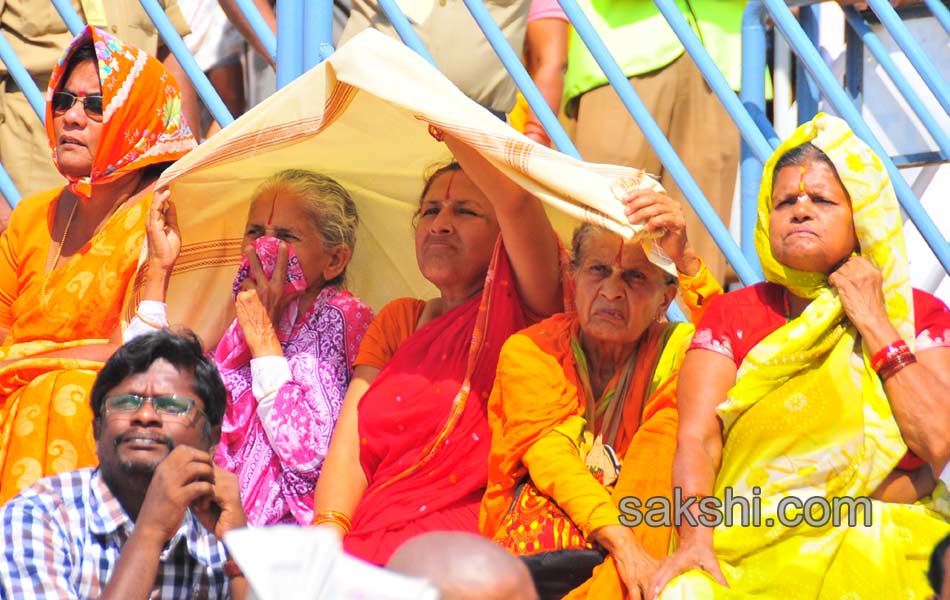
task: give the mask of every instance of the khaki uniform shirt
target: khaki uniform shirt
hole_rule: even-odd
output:
[[[398,4],[407,16],[440,69],[462,92],[480,104],[496,112],[507,113],[514,107],[517,88],[462,0],[399,0]],[[522,53],[530,0],[485,0],[486,7],[517,54]],[[351,16],[339,42],[341,46],[352,37],[367,28],[372,27],[396,39],[400,38],[375,0],[353,0]]]

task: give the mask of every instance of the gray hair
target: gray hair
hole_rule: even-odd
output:
[[[355,251],[356,237],[359,219],[355,203],[347,190],[335,180],[329,177],[312,171],[300,169],[287,169],[270,176],[258,186],[253,195],[255,200],[268,192],[285,191],[299,196],[305,200],[304,208],[312,218],[313,223],[321,235],[324,245],[328,250],[343,244]],[[341,287],[345,285],[346,271],[345,266],[343,272],[326,284]]]
[[[619,235],[602,226],[589,223],[583,223],[574,230],[572,237],[570,264],[572,270],[575,271],[579,268],[583,261],[583,253],[589,240],[599,235],[607,234],[610,235]],[[678,284],[677,279],[668,273],[663,271],[664,284],[669,285]]]

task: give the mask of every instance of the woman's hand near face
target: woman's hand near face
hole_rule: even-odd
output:
[[[889,322],[886,311],[883,290],[883,278],[881,272],[866,258],[859,256],[853,256],[828,276],[828,281],[838,292],[845,314],[863,336],[868,336],[873,328]]]
[[[165,187],[154,192],[146,223],[148,257],[145,286],[142,299],[149,300],[164,301],[170,275],[181,249],[181,239],[176,207],[170,200],[170,191]]]
[[[284,356],[272,320],[261,300],[256,289],[243,289],[238,294],[235,302],[236,316],[253,358],[264,356]]]
[[[643,189],[630,192],[624,200],[626,205],[625,212],[631,225],[643,225],[645,230],[650,233],[664,231],[663,235],[657,239],[657,244],[672,259],[680,273],[691,276],[696,275],[701,267],[701,263],[691,248],[687,236],[685,215],[681,205],[667,195],[650,190]]]
[[[286,242],[281,241],[278,247],[275,268],[271,277],[266,276],[261,262],[252,245],[246,246],[244,252],[249,261],[250,271],[250,277],[243,282],[243,289],[247,290],[252,289],[256,290],[258,299],[261,303],[275,328],[279,325],[282,314],[287,305],[294,296],[285,296],[284,288],[287,276],[289,257],[289,250]]]
[[[251,276],[242,283],[242,291],[238,293],[235,303],[237,319],[253,357],[266,356],[282,356],[283,354],[276,331],[283,313],[292,296],[285,296],[284,287],[287,274],[289,251],[285,242],[281,242],[278,248],[275,269],[271,277],[266,276],[259,258],[251,245],[245,246],[245,254],[249,262]]]

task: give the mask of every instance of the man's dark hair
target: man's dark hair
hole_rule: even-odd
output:
[[[943,569],[944,559],[947,551],[950,546],[950,534],[941,540],[934,549],[930,557],[929,568],[927,574],[930,585],[938,597],[941,593],[944,579],[946,575]]]
[[[98,60],[92,41],[78,47],[68,58],[62,79],[60,81],[60,87],[65,84],[75,67],[84,61],[88,60],[92,60],[98,65]]]
[[[213,362],[203,354],[197,335],[190,331],[175,333],[165,329],[138,337],[120,347],[108,360],[95,380],[90,397],[91,407],[96,420],[100,419],[103,400],[109,392],[130,376],[147,371],[156,360],[164,359],[180,371],[192,373],[194,381],[192,389],[203,402],[209,425],[216,426],[222,422],[226,404],[226,389],[219,373]]]

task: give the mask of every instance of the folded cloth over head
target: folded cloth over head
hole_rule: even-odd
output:
[[[291,168],[313,169],[339,181],[355,197],[361,220],[355,256],[348,271],[351,291],[376,309],[397,296],[426,296],[433,291],[417,269],[411,227],[427,168],[451,158],[446,148],[427,133],[431,123],[478,151],[506,175],[550,206],[553,221],[563,233],[579,220],[597,222],[629,238],[643,232],[628,225],[620,199],[632,188],[663,189],[639,169],[587,164],[541,146],[512,129],[465,96],[438,71],[400,43],[369,29],[355,37],[342,49],[254,108],[165,172],[158,185],[170,184],[182,228],[183,248],[169,288],[170,323],[185,323],[201,335],[205,343],[213,346],[232,317],[228,291],[240,258],[241,239],[250,197],[256,185],[275,171]],[[673,264],[647,242],[653,259],[673,273]],[[130,319],[138,300],[132,297],[125,315]]]

